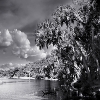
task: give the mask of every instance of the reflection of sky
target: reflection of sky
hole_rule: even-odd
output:
[[[66,4],[64,3],[69,2],[69,0],[0,0],[0,31],[4,29],[10,29],[8,30],[18,29],[26,33],[27,34],[29,39],[31,43],[31,45],[34,45],[34,37],[32,37],[33,32],[35,29],[36,23],[43,21],[44,19],[49,17],[54,11],[57,6],[59,5]],[[7,48],[7,54],[4,55],[2,51],[0,51],[0,64],[5,63],[12,62],[17,63],[15,62],[24,63],[25,61],[26,60],[21,60],[13,55],[12,54],[10,51],[10,47],[8,50]],[[32,62],[33,61],[37,58],[32,58]],[[29,59],[31,59],[30,57]]]
[[[50,82],[50,87],[53,89],[55,86],[59,86],[56,84],[59,84],[55,81],[50,81],[52,82],[43,80],[29,80],[31,81],[27,80],[18,80],[14,79],[16,80],[12,79],[0,79],[1,82],[1,80],[6,83],[0,84],[0,100],[43,100],[45,98],[46,100],[45,95],[43,98],[43,95],[41,91],[45,91],[46,88],[48,84],[46,84],[47,81],[48,83]],[[50,100],[55,100],[53,99],[49,98],[51,99],[47,99]],[[58,98],[57,100],[59,100]]]

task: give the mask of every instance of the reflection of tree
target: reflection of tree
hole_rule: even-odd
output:
[[[49,91],[50,92],[52,90],[51,81],[50,82],[49,80],[45,82],[45,90]]]

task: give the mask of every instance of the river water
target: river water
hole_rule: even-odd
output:
[[[2,83],[0,83],[0,100],[63,100],[61,99],[62,97],[61,93],[59,90],[56,94],[56,95],[51,94],[47,95],[43,95],[43,92],[41,91],[44,91],[48,89],[48,90],[52,90],[54,88],[59,88],[58,82],[57,81],[43,80],[29,80],[13,79],[0,79],[1,82],[2,80]]]

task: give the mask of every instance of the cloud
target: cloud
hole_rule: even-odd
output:
[[[39,58],[44,58],[49,54],[50,54],[52,50],[56,49],[56,47],[52,45],[50,45],[48,49],[44,50],[45,49],[40,50],[38,46],[34,45],[36,46],[31,46],[31,44],[27,36],[27,34],[24,34],[26,33],[20,31],[16,29],[14,31],[10,31],[7,29],[6,29],[1,32],[0,33],[0,49],[3,48],[5,49],[6,48],[10,46],[12,49],[11,51],[17,56],[21,58],[26,59],[30,57],[36,58],[41,59]]]
[[[27,35],[23,32],[20,31],[16,29],[15,30],[10,32],[8,29],[6,29],[0,32],[0,49],[6,49],[4,48],[8,49],[6,48],[10,46],[11,48],[12,46],[12,52],[17,55],[22,56],[24,57],[22,58],[27,58],[28,55],[27,54],[28,50],[32,47],[30,47],[30,42],[27,37]]]
[[[56,49],[56,47],[52,45],[50,45],[48,49],[44,48],[45,49],[40,50],[38,46],[34,45],[36,46],[32,46],[29,39],[28,40],[27,34],[24,34],[26,33],[20,31],[20,30],[15,29],[14,31],[10,31],[7,29],[6,29],[1,32],[0,33],[0,49],[5,49],[5,47],[7,51],[9,46],[11,51],[11,52],[18,57],[22,59],[26,59],[27,60],[32,61],[33,58],[33,61],[44,58],[48,55],[50,55],[51,51],[55,49]],[[6,55],[6,52],[5,53]]]
[[[13,42],[12,37],[9,31],[5,29],[5,31],[4,29],[1,33],[0,31],[0,47],[5,47],[3,48],[10,46],[12,43]]]
[[[31,48],[27,53],[29,56],[33,57],[37,56],[41,58],[45,58],[47,56],[47,52],[44,51],[44,49],[40,50],[38,46],[34,45],[36,46],[32,47]]]
[[[20,54],[23,58],[27,58],[28,57],[27,53],[28,51],[31,47],[30,46],[30,42],[27,37],[27,35],[23,32],[20,31],[16,29],[15,30],[11,32],[11,33],[13,40],[13,53],[20,56]]]
[[[12,37],[13,41],[13,47],[12,45],[13,49],[13,53],[21,58],[27,59],[29,56],[34,57],[38,56],[38,57],[42,58],[46,57],[47,54],[46,54],[44,50],[40,50],[38,46],[36,46],[32,47],[34,46],[30,46],[30,42],[28,38],[27,39],[27,35],[23,32],[20,31],[16,29],[15,30],[11,32]]]
[[[30,47],[30,41],[28,40],[27,35],[23,32],[20,31],[16,29],[15,30],[11,32],[12,37],[14,41],[14,43],[16,46],[16,47],[25,49],[29,49]]]

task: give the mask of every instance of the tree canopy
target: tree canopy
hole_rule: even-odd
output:
[[[54,13],[51,18],[52,19],[49,19],[40,24],[36,33],[36,43],[40,48],[41,49],[45,47],[47,47],[52,44],[57,47],[57,50],[56,50],[59,61],[60,60],[65,64],[65,68],[63,69],[66,74],[66,79],[71,85],[71,83],[75,78],[75,76],[80,69],[81,71],[80,79],[81,78],[85,80],[82,80],[86,82],[90,84],[94,84],[95,80],[99,80],[100,78],[100,36],[100,9],[98,0],[88,0],[90,1],[86,4],[81,5],[78,10],[73,8],[70,6],[60,6]],[[85,79],[81,77],[83,76],[82,75],[86,76]]]

